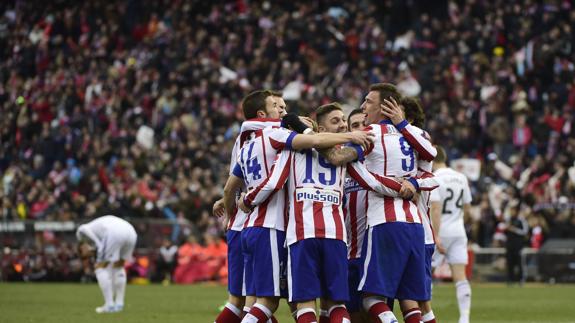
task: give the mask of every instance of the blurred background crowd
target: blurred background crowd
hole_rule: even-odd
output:
[[[0,2],[0,220],[86,221],[96,215],[113,214],[133,219],[166,218],[184,225],[175,233],[169,230],[145,241],[159,248],[166,236],[178,245],[190,240],[205,250],[222,239],[224,224],[210,215],[212,203],[221,196],[228,169],[230,152],[242,120],[240,99],[254,89],[268,88],[283,91],[289,110],[308,115],[320,104],[338,100],[349,110],[360,106],[369,84],[383,82],[396,83],[404,95],[420,97],[427,117],[426,127],[435,142],[445,147],[451,159],[467,158],[479,160],[482,174],[473,183],[474,212],[467,224],[469,238],[476,246],[501,246],[505,239],[504,223],[513,213],[528,220],[531,238],[525,243],[537,249],[547,237],[575,237],[575,32],[575,10],[571,1],[444,1],[301,1],[92,0],[82,1],[53,0],[40,5],[35,1],[14,0]],[[39,263],[62,264],[72,272],[82,271],[73,247],[50,232],[43,232],[26,241],[20,253],[11,256],[28,260],[25,267],[33,270]],[[10,235],[3,235],[5,263],[16,244]],[[161,262],[160,251],[152,260]]]

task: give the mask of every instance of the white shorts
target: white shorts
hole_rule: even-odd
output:
[[[133,228],[126,228],[126,229],[109,232],[104,240],[101,248],[97,252],[97,263],[104,262],[116,262],[120,260],[131,260],[133,252],[134,251],[137,239],[137,234]]]
[[[444,237],[446,238],[441,238],[441,242],[447,253],[443,254],[437,251],[433,254],[432,261],[432,267],[436,267],[440,266],[443,262],[447,262],[449,264],[468,264],[467,237]]]

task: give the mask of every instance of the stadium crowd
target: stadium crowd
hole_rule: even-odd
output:
[[[9,1],[0,3],[0,214],[3,221],[31,220],[81,221],[107,213],[133,218],[163,218],[187,220],[192,224],[191,234],[222,236],[224,225],[210,215],[212,203],[221,196],[233,142],[243,117],[239,108],[240,99],[251,90],[265,88],[282,90],[290,110],[311,114],[318,105],[335,100],[349,108],[358,108],[370,83],[394,82],[405,95],[421,97],[427,118],[426,128],[437,143],[447,147],[450,159],[473,158],[481,161],[481,177],[472,183],[475,213],[467,228],[470,240],[482,247],[501,244],[504,235],[498,225],[512,212],[518,212],[530,222],[532,247],[539,247],[544,238],[575,236],[575,32],[575,10],[571,1],[433,1],[332,2],[328,1],[104,1],[77,2],[61,0],[40,6],[28,1]],[[59,247],[63,253],[70,248],[64,244]]]

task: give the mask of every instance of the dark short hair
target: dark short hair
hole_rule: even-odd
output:
[[[316,120],[318,124],[322,123],[322,120],[325,116],[333,111],[340,110],[338,111],[343,111],[343,110],[340,104],[336,102],[332,102],[321,106],[316,109]]]
[[[425,121],[425,114],[419,100],[415,98],[409,97],[403,97],[400,102],[404,109],[406,119],[413,125],[420,128],[423,128]]]
[[[242,101],[242,108],[244,115],[245,119],[252,119],[257,117],[257,111],[261,110],[266,111],[265,106],[265,100],[270,96],[275,96],[273,91],[268,90],[257,90],[248,94]]]
[[[351,111],[348,116],[348,128],[351,128],[351,124],[350,123],[351,117],[357,114],[363,114],[363,110],[360,108],[358,108]]]
[[[280,97],[283,97],[283,92],[275,90],[270,90],[272,96],[278,97],[282,98]]]
[[[377,83],[371,85],[369,90],[371,91],[375,91],[379,92],[380,100],[383,104],[384,99],[394,98],[398,103],[401,100],[402,96],[398,90],[396,86],[390,83]]]
[[[439,163],[446,163],[447,161],[447,155],[445,150],[442,146],[436,145],[437,153],[436,158],[435,156],[434,162]]]

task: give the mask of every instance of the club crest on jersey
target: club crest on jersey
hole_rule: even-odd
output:
[[[344,186],[344,192],[347,194],[353,192],[364,190],[364,188],[359,185],[356,181],[348,178],[349,179],[346,179]]]
[[[296,199],[298,202],[307,201],[312,201],[316,202],[329,203],[339,205],[340,203],[340,196],[339,192],[334,191],[308,187],[310,188],[296,188]]]

